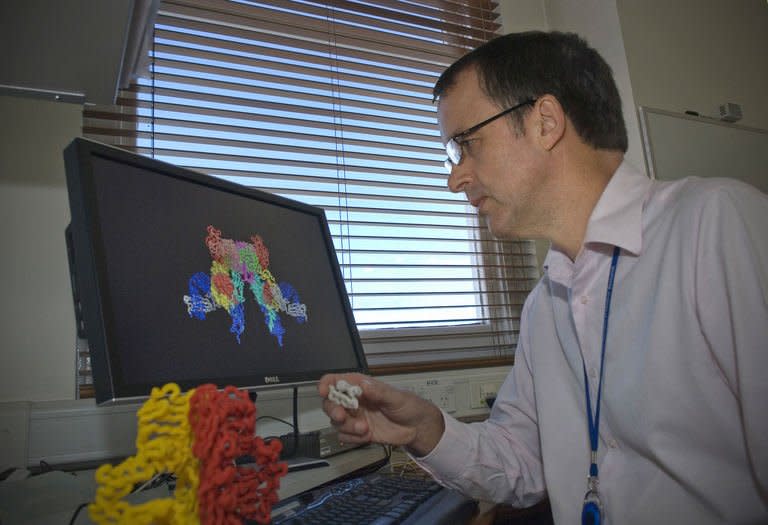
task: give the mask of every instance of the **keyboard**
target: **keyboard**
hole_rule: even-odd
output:
[[[378,472],[325,486],[291,498],[277,505],[272,512],[272,525],[453,525],[468,522],[477,512],[477,503],[452,490],[446,489],[428,478]]]

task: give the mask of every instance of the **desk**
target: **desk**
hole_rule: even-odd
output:
[[[0,524],[5,525],[36,525],[67,524],[78,506],[92,499],[96,489],[93,470],[71,472],[55,471],[12,482],[0,482]],[[385,454],[381,447],[373,445],[328,458],[329,466],[289,473],[282,481],[278,494],[283,500],[370,465],[384,458]],[[471,525],[512,524],[533,524],[542,525],[552,523],[548,507],[518,510],[481,504],[481,511]],[[139,503],[155,498],[164,498],[169,496],[167,487],[163,486],[131,495],[129,501]],[[93,524],[87,513],[87,509],[83,509],[74,523],[78,525]],[[395,452],[392,459],[395,463],[404,459],[402,453]]]
[[[377,445],[372,445],[365,447],[345,452],[341,454],[327,458],[329,466],[309,469],[296,472],[291,472],[282,479],[278,494],[281,501],[290,497],[336,479],[349,473],[366,467],[384,459],[386,455],[383,448]]]
[[[78,505],[92,500],[96,489],[96,483],[94,477],[95,469],[72,472],[55,471],[30,477],[24,480],[8,482],[0,482],[0,524],[5,525],[37,525],[68,524]],[[281,486],[278,492],[280,498],[284,499],[305,491],[381,460],[386,456],[381,446],[369,446],[350,451],[327,459],[330,465],[291,473],[281,480]],[[141,503],[152,499],[169,497],[168,487],[161,486],[157,488],[130,495],[127,500],[133,503]],[[82,509],[74,524],[84,525],[93,523],[88,516],[87,509]]]

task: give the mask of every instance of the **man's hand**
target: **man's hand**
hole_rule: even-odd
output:
[[[318,387],[319,395],[324,398],[323,409],[339,432],[339,441],[347,443],[363,443],[372,442],[404,446],[416,456],[425,456],[436,446],[444,431],[444,423],[442,413],[435,405],[410,392],[401,390],[362,374],[330,374],[322,377]],[[359,405],[357,409],[347,409],[328,399],[331,385],[336,385],[339,380],[343,380],[350,384],[359,386],[363,391],[357,398]]]

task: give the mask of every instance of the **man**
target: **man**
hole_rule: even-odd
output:
[[[535,32],[502,36],[469,53],[446,71],[435,86],[441,135],[449,154],[450,190],[465,193],[498,238],[539,237],[551,240],[543,277],[525,303],[514,365],[486,422],[464,425],[413,394],[361,375],[327,376],[320,381],[319,394],[327,398],[329,386],[341,378],[362,387],[359,411],[347,411],[326,399],[323,406],[345,442],[379,442],[401,445],[440,482],[477,498],[526,507],[548,496],[556,523],[646,524],[651,523],[768,523],[768,236],[763,226],[768,218],[768,197],[746,185],[727,179],[689,179],[670,182],[651,181],[623,161],[627,141],[619,97],[608,65],[576,35]]]

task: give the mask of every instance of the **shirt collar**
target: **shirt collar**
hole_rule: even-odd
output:
[[[652,181],[624,160],[620,165],[606,186],[589,219],[583,246],[595,243],[617,246],[637,256],[642,250],[642,212]],[[545,268],[567,256],[554,249],[550,249],[544,263]]]
[[[642,250],[642,215],[644,203],[651,185],[651,180],[633,167],[624,160],[621,164],[608,183],[596,205],[590,217],[583,244],[600,243],[619,247],[637,256]]]

